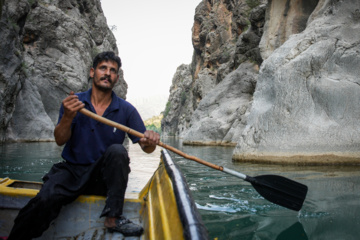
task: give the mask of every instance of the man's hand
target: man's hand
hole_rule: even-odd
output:
[[[71,91],[68,97],[65,98],[62,102],[64,109],[64,113],[63,117],[65,117],[71,119],[71,120],[76,116],[77,112],[85,106],[85,104],[79,100],[77,95],[75,95],[73,91]]]
[[[160,136],[159,134],[155,132],[150,130],[146,130],[144,134],[144,138],[139,139],[139,143],[143,151],[147,153],[151,153],[155,150],[156,146],[160,141]]]
[[[79,102],[78,96],[74,95],[74,91],[71,91],[68,97],[65,98],[62,102],[64,109],[64,113],[59,123],[55,128],[54,133],[55,140],[58,145],[60,146],[64,144],[70,139],[71,135],[71,124],[78,111],[86,105],[80,101]]]

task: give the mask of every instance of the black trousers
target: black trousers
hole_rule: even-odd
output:
[[[79,196],[83,194],[100,195],[107,196],[106,204],[100,216],[114,217],[118,217],[122,215],[126,188],[130,171],[128,154],[125,148],[119,144],[114,144],[108,148],[104,155],[97,161],[90,165],[79,165],[63,162],[54,165],[49,172],[43,179],[44,183],[40,191],[34,198],[30,200],[26,206],[22,208],[14,222],[14,225],[9,236],[8,240],[23,240],[30,239],[41,236],[44,231],[48,228],[52,220],[56,218],[63,206],[72,202]]]

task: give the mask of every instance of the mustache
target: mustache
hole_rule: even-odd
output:
[[[103,77],[99,79],[102,80],[106,80],[110,82],[111,84],[112,82],[112,81],[110,77]]]

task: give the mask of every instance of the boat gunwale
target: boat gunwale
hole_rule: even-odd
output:
[[[183,234],[185,239],[196,239],[203,240],[208,239],[208,233],[199,213],[185,178],[179,167],[177,165],[172,159],[170,155],[167,150],[163,149],[162,151],[163,161],[167,172],[172,182],[177,206],[179,213],[180,219],[182,223],[184,230]]]

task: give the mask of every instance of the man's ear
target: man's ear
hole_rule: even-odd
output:
[[[94,72],[95,72],[94,68],[91,68],[90,71],[90,78],[93,78],[94,76]]]

